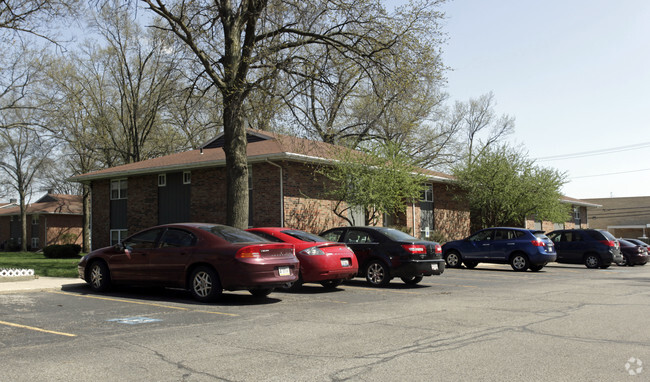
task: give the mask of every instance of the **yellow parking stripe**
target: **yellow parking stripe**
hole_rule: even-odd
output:
[[[0,324],[4,325],[9,326],[26,329],[36,331],[53,334],[70,337],[76,337],[76,335],[74,334],[60,332],[43,329],[24,325],[18,324],[2,321],[0,321]]]
[[[117,302],[119,302],[151,306],[178,310],[189,311],[222,315],[233,316],[235,317],[240,315],[235,314],[219,312],[211,311],[195,310],[187,308],[154,303],[143,302],[121,299],[108,297],[85,295],[80,295],[72,293],[66,292],[50,291],[48,292],[53,293],[67,295],[78,297],[89,298]]]
[[[388,289],[382,288],[373,288],[359,287],[353,286],[353,288],[361,290],[365,290],[377,292],[388,292],[400,294],[413,294],[418,295],[422,293],[417,292],[405,291],[401,291]]]

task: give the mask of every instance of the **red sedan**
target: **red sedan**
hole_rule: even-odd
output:
[[[255,296],[266,296],[276,288],[298,280],[299,264],[293,245],[284,243],[271,243],[243,230],[223,225],[196,223],[162,225],[150,228],[135,234],[114,246],[95,250],[82,258],[78,267],[79,275],[96,291],[105,291],[115,284],[155,285],[188,289],[198,301],[211,301],[217,299],[224,290],[248,290]]]
[[[261,227],[246,230],[252,232],[268,240],[279,242],[291,243],[295,246],[296,254],[300,262],[300,279],[289,286],[291,290],[299,289],[302,283],[311,282],[319,283],[327,288],[335,288],[344,280],[353,278],[358,273],[358,264],[355,254],[345,244],[328,241],[322,237],[302,231],[288,228],[280,228]]]

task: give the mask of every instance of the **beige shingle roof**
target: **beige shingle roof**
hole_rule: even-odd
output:
[[[82,182],[91,180],[175,170],[189,170],[195,168],[225,166],[225,154],[223,148],[207,148],[188,151],[101,170],[80,175],[71,178],[72,181]],[[247,152],[249,162],[253,163],[257,161],[272,160],[288,160],[304,162],[330,162],[334,160],[339,152],[345,148],[318,141],[266,132],[248,131],[271,139],[248,143]],[[447,181],[454,180],[453,176],[439,172],[423,169],[422,173],[434,179],[441,181]]]
[[[27,205],[27,214],[64,214],[81,215],[83,210],[82,196],[73,195],[49,194],[51,201],[32,203]],[[0,209],[0,216],[3,216],[20,215],[20,206],[19,206]]]

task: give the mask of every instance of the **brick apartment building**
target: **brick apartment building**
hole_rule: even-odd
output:
[[[589,208],[597,208],[601,205],[588,201],[564,196],[561,201],[566,204],[570,205],[571,214],[566,222],[560,223],[555,223],[548,221],[541,221],[532,217],[526,220],[525,227],[531,229],[541,230],[548,233],[548,232],[559,229],[590,228],[589,217]]]
[[[160,224],[188,221],[226,223],[226,191],[225,158],[222,135],[197,149],[75,176],[72,180],[89,184],[92,191],[92,248],[98,248],[113,244],[131,234],[148,227]],[[333,213],[335,201],[326,197],[327,178],[314,171],[319,166],[327,166],[340,148],[326,143],[265,132],[249,130],[247,134],[248,146],[250,210],[249,222],[250,226],[284,226],[318,233],[325,229],[348,223]],[[421,201],[407,205],[406,212],[400,216],[385,218],[384,225],[405,226],[418,237],[436,230],[450,240],[465,237],[469,234],[469,209],[467,204],[455,197],[459,191],[450,175],[422,169],[428,180]],[[355,224],[364,224],[356,217]]]
[[[82,196],[54,194],[48,193],[33,203],[27,205],[27,236],[29,241],[27,245],[28,249],[35,251],[52,244],[81,244],[82,238]],[[11,245],[20,245],[21,238],[20,206],[13,202],[8,205],[0,208],[0,245],[6,250]]]

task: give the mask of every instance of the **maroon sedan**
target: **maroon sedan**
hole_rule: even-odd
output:
[[[81,259],[78,268],[80,278],[84,279],[94,291],[104,291],[114,284],[156,285],[189,289],[198,301],[211,301],[217,299],[224,290],[248,290],[255,296],[267,296],[274,288],[298,280],[299,264],[293,245],[285,243],[273,243],[245,231],[229,226],[199,223],[184,223],[163,225],[150,228],[135,234],[114,246],[95,250]]]
[[[620,247],[621,251],[623,255],[623,260],[616,265],[626,265],[630,266],[639,265],[644,265],[648,262],[649,258],[648,253],[648,249],[646,246],[637,244],[629,241],[625,239],[619,239]]]
[[[302,283],[309,282],[319,283],[327,288],[335,288],[344,280],[353,278],[358,271],[358,264],[354,252],[344,244],[332,242],[313,234],[298,230],[286,228],[276,228],[265,227],[261,228],[253,228],[246,230],[272,241],[290,243],[295,246],[296,254],[300,262],[300,279],[288,287],[292,290],[300,289]]]

